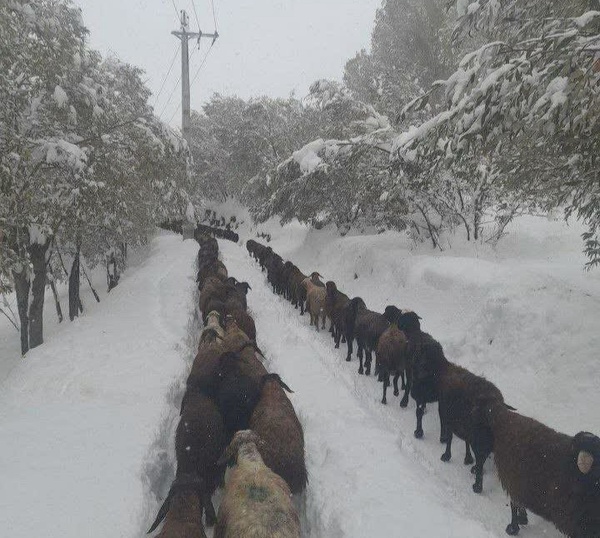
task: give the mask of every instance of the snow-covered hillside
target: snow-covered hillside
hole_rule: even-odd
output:
[[[0,517],[13,538],[27,538],[43,529],[48,536],[65,538],[105,536],[141,537],[152,519],[173,473],[173,440],[182,385],[187,375],[198,329],[195,311],[194,260],[198,244],[163,234],[153,241],[150,255],[126,273],[118,287],[75,322],[52,329],[44,345],[30,352],[24,361],[14,356],[0,390],[0,473]],[[600,432],[598,373],[600,274],[584,272],[578,227],[544,219],[520,220],[496,250],[484,245],[458,245],[442,253],[411,245],[400,233],[340,237],[329,230],[311,231],[295,222],[283,228],[272,222],[251,230],[247,218],[238,231],[244,240],[259,231],[271,233],[273,248],[306,271],[317,270],[350,295],[361,295],[371,308],[381,310],[389,302],[416,310],[423,318],[423,327],[439,339],[452,359],[493,380],[517,409],[569,434],[585,429]],[[390,393],[387,406],[381,406],[381,384],[357,373],[357,361],[345,362],[345,349],[335,350],[327,332],[316,333],[289,303],[272,293],[264,274],[242,246],[220,240],[221,255],[231,275],[250,282],[249,308],[257,323],[258,343],[267,356],[270,370],[279,373],[295,392],[291,398],[304,425],[310,482],[302,503],[306,537],[353,538],[396,536],[502,537],[509,518],[508,501],[495,475],[492,459],[486,463],[483,494],[471,493],[472,476],[462,463],[462,443],[456,442],[452,463],[442,463],[436,405],[431,405],[424,419],[425,439],[414,440],[414,401],[404,410]],[[551,525],[533,516],[521,536],[536,538],[561,536]],[[0,323],[1,336],[15,338],[4,321]]]

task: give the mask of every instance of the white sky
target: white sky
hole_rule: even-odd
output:
[[[191,90],[192,109],[198,109],[213,93],[236,94],[245,97],[260,95],[284,97],[293,92],[300,97],[305,95],[311,82],[320,78],[341,79],[345,62],[362,48],[368,48],[376,9],[382,0],[214,0],[218,29],[220,36]],[[157,94],[179,42],[170,32],[179,28],[174,2],[178,9],[185,8],[190,16],[191,31],[197,28],[191,0],[74,0],[83,10],[83,18],[90,31],[90,45],[104,53],[113,52],[123,61],[142,67],[147,73],[149,87]],[[170,103],[166,105],[181,71],[179,55],[156,106],[157,115],[166,107],[161,119],[178,126],[180,122],[180,112],[175,112],[181,100],[179,87],[174,93]],[[211,34],[214,29],[210,0],[195,0],[202,31]],[[204,38],[202,48],[191,57],[190,72],[193,79],[211,39]],[[195,45],[190,40],[190,53]]]

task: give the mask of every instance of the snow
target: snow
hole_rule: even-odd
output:
[[[579,17],[573,19],[573,21],[578,27],[583,28],[585,27],[596,18],[600,17],[600,11],[596,11],[590,10],[583,14]]]
[[[0,388],[0,474],[0,517],[13,538],[26,538],[42,530],[52,538],[111,536],[142,538],[173,476],[173,432],[178,418],[176,409],[198,331],[195,309],[194,264],[197,244],[169,234],[154,238],[149,256],[124,274],[119,286],[72,324],[67,322],[47,336],[45,344],[13,363]],[[359,295],[376,311],[391,303],[414,310],[423,317],[423,327],[441,342],[450,358],[497,383],[512,406],[570,435],[582,430],[600,432],[597,349],[600,344],[600,273],[583,271],[579,224],[532,217],[518,219],[497,247],[451,239],[454,248],[439,252],[411,243],[404,234],[389,232],[377,235],[337,235],[330,227],[316,232],[294,221],[282,228],[271,219],[254,230],[246,212],[230,200],[216,207],[218,215],[236,215],[242,237],[261,232],[272,234],[271,246],[306,272],[317,270],[351,296]],[[267,356],[269,369],[280,374],[294,392],[290,397],[304,426],[310,483],[301,504],[304,537],[359,538],[374,536],[501,538],[509,518],[507,499],[495,475],[492,459],[486,463],[483,494],[471,492],[472,476],[462,463],[463,445],[457,440],[451,463],[440,463],[439,425],[435,403],[430,406],[424,420],[425,439],[414,440],[414,401],[404,411],[390,392],[387,406],[381,405],[381,385],[372,377],[358,376],[356,358],[346,363],[344,346],[336,351],[326,330],[317,334],[288,302],[273,294],[263,274],[242,245],[220,240],[221,255],[231,275],[252,285],[247,301],[257,324],[258,344]],[[523,534],[530,538],[560,537],[552,525],[533,515]],[[0,319],[0,352],[6,335],[17,345],[16,331]]]
[[[156,477],[149,471],[160,458],[154,452],[162,427],[172,408],[167,398],[189,370],[188,325],[195,311],[194,264],[198,244],[173,235],[163,235],[152,240],[150,259],[123,275],[120,284],[87,314],[72,323],[64,322],[59,332],[47,337],[44,344],[17,362],[2,383],[0,391],[0,429],[2,440],[0,451],[0,519],[13,538],[23,538],[44,532],[49,537],[142,536],[153,514],[155,501],[149,491]],[[0,325],[1,334],[17,341],[16,331],[8,332]]]
[[[54,99],[58,105],[58,106],[62,108],[66,106],[68,102],[68,97],[66,93],[60,85],[56,85],[55,88],[53,96]]]
[[[309,174],[315,171],[322,162],[322,160],[317,154],[325,148],[325,141],[322,139],[318,139],[307,144],[299,150],[293,153],[293,158],[300,166],[301,171],[304,173]]]

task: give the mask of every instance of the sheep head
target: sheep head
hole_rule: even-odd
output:
[[[398,309],[396,306],[392,305],[388,305],[385,309],[383,315],[386,320],[391,323],[393,323],[397,322],[398,318],[402,314],[402,310]]]
[[[590,478],[600,486],[600,438],[589,432],[579,432],[573,439],[573,445],[577,467],[580,473],[585,476]]]
[[[400,329],[405,332],[411,333],[415,333],[421,331],[420,323],[421,317],[414,312],[410,311],[403,311],[397,318],[397,324]]]
[[[217,465],[223,465],[236,459],[239,451],[243,451],[244,456],[254,459],[256,457],[260,458],[257,448],[258,445],[263,443],[259,436],[252,430],[241,430],[236,432],[232,440],[217,463]]]

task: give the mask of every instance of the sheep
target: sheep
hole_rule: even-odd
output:
[[[227,352],[220,357],[218,369],[219,386],[216,400],[223,417],[227,431],[231,435],[238,430],[242,430],[248,427],[251,415],[260,396],[260,378],[268,372],[254,354],[254,348],[250,349],[249,344],[243,347],[244,355],[240,352]]]
[[[180,475],[173,482],[167,497],[160,509],[153,524],[147,534],[152,533],[165,518],[165,522],[161,531],[155,538],[206,538],[202,521],[204,481],[195,475]]]
[[[246,333],[240,328],[235,318],[229,314],[225,318],[225,336],[224,343],[228,350],[234,350],[238,349],[243,345],[250,341],[250,339]]]
[[[207,316],[206,329],[213,329],[221,339],[225,336],[225,332],[221,325],[220,321],[221,317],[220,313],[215,311],[210,311]]]
[[[245,310],[239,309],[235,309],[229,310],[228,314],[234,319],[240,330],[244,332],[251,340],[256,340],[256,330],[255,323],[252,317]]]
[[[346,332],[346,308],[350,301],[349,297],[337,289],[336,284],[332,281],[327,281],[326,286],[325,314],[330,318],[333,330],[332,334],[335,342],[335,348],[339,348],[340,339],[343,338],[345,342]]]
[[[298,267],[294,266],[290,271],[289,282],[291,300],[296,309],[300,308],[300,315],[304,315],[304,305],[306,298],[306,291],[302,285],[302,282],[309,277],[301,272]]]
[[[477,412],[485,416],[489,423],[495,440],[494,450],[496,467],[501,483],[511,500],[511,520],[505,531],[512,536],[519,533],[519,525],[527,523],[526,508],[554,524],[558,530],[572,538],[597,538],[600,534],[600,438],[588,432],[579,432],[573,437],[560,433],[533,419],[519,414],[508,408],[500,402],[493,402],[478,408]]]
[[[450,461],[453,434],[464,440],[466,449],[464,463],[468,465],[473,463],[472,448],[475,455],[475,465],[471,471],[475,474],[474,493],[481,493],[483,486],[483,465],[494,449],[494,437],[488,425],[474,415],[474,410],[481,402],[496,403],[506,406],[501,392],[493,383],[447,360],[440,344],[429,335],[420,331],[419,317],[413,312],[403,312],[398,318],[398,324],[405,332],[410,342],[409,346],[413,354],[413,369],[411,393],[417,404],[417,428],[414,436],[420,439],[423,435],[422,420],[425,403],[437,401],[441,430],[440,441],[446,444],[446,449],[441,457],[441,461]]]
[[[416,403],[416,412],[417,426],[414,433],[416,438],[423,438],[422,419],[427,403],[438,401],[438,393],[436,384],[437,378],[436,365],[445,360],[442,346],[427,333],[422,332],[420,326],[420,318],[415,312],[403,312],[397,319],[397,324],[399,328],[406,336],[409,342],[409,349],[410,357],[413,367],[411,394]]]
[[[200,290],[204,285],[205,280],[210,276],[214,276],[224,281],[228,277],[227,271],[225,267],[221,261],[216,259],[199,269],[196,281]]]
[[[306,291],[306,306],[310,316],[310,325],[315,325],[316,330],[319,331],[319,318],[322,317],[322,328],[325,328],[326,315],[325,314],[325,301],[327,293],[319,279],[320,275],[315,272],[308,278],[303,281],[302,285]]]
[[[202,391],[195,387],[188,387],[182,414],[176,431],[175,446],[177,465],[177,474],[193,474],[203,479],[204,483],[204,491],[200,490],[206,515],[206,522],[208,526],[213,526],[216,520],[216,516],[212,502],[212,496],[216,488],[221,473],[217,462],[227,444],[226,430],[220,411],[210,395],[210,391]]]
[[[361,297],[356,297],[349,301],[346,318],[347,330],[348,353],[346,360],[350,362],[352,353],[352,342],[356,337],[358,349],[357,353],[360,362],[358,373],[363,374],[370,375],[372,358],[372,353],[376,348],[378,339],[389,326],[389,322],[385,319],[383,315],[368,310]],[[363,370],[363,350],[365,354],[365,367]]]
[[[298,419],[293,406],[284,391],[292,392],[277,374],[267,374],[262,377],[261,383],[262,387],[260,397],[250,419],[250,428],[257,433],[264,443],[260,443],[258,447],[261,455],[266,465],[286,481],[292,493],[299,493],[305,489],[308,480],[304,457],[304,437],[302,427]]]
[[[395,322],[397,313],[401,312],[395,307],[387,306],[384,316],[390,323],[389,327],[385,330],[379,338],[376,349],[376,358],[377,364],[376,373],[379,372],[383,382],[383,391],[382,404],[387,404],[386,394],[387,388],[390,383],[390,374],[393,373],[394,395],[399,396],[398,380],[402,375],[404,394],[399,406],[405,408],[408,404],[411,382],[411,372],[410,357],[408,347],[408,341],[405,334],[400,330]],[[407,383],[404,382],[404,375],[406,371]]]
[[[292,502],[290,490],[285,481],[265,465],[257,448],[262,440],[251,430],[237,432],[224,454],[222,460],[236,459],[236,465],[227,473],[224,495],[219,508],[218,517],[213,538],[300,538],[300,524],[298,514]]]

